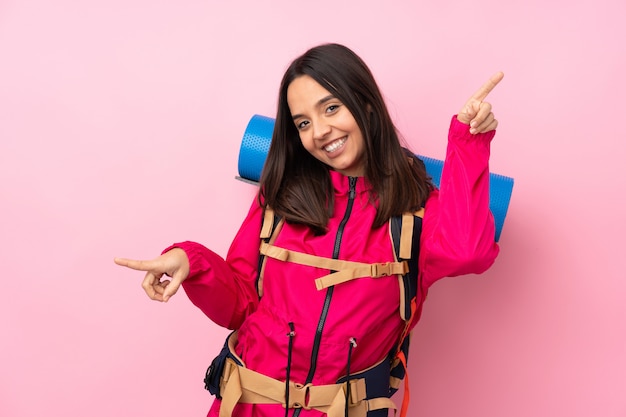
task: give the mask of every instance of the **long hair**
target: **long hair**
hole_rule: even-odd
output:
[[[372,187],[371,199],[377,202],[377,214],[372,227],[380,227],[393,216],[418,209],[423,206],[433,186],[425,170],[424,165],[402,146],[380,91],[369,68],[353,51],[339,44],[325,44],[313,48],[294,60],[285,72],[280,86],[277,113],[272,140],[260,181],[259,202],[263,207],[270,206],[287,221],[307,225],[319,233],[324,232],[333,210],[334,198],[328,167],[310,154],[302,145],[287,102],[287,90],[292,81],[301,76],[308,75],[344,104],[351,113],[363,135],[365,151],[365,176]]]

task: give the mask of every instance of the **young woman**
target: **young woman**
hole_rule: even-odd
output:
[[[225,259],[196,242],[176,243],[153,261],[115,260],[119,265],[146,272],[142,287],[152,300],[167,301],[182,285],[192,302],[217,324],[233,330],[220,361],[215,362],[212,375],[221,386],[208,416],[340,416],[363,417],[386,416],[391,404],[390,368],[397,362],[398,343],[415,324],[428,288],[441,277],[484,272],[494,261],[499,250],[494,240],[494,221],[489,209],[488,152],[497,124],[489,104],[483,101],[504,75],[498,73],[474,94],[451,121],[448,146],[440,189],[433,187],[422,163],[402,146],[375,81],[365,63],[347,47],[330,43],[312,48],[289,65],[280,87],[275,127],[258,194],[231,246]],[[415,266],[408,267],[398,258],[389,222],[408,212],[410,221],[422,224],[411,237]],[[404,293],[402,276],[411,278],[409,285],[417,289],[410,299]],[[399,313],[405,305],[412,304],[409,315]]]

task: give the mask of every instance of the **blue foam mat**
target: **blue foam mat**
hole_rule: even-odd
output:
[[[240,148],[238,163],[239,174],[242,179],[252,182],[258,182],[270,146],[274,124],[274,118],[254,114],[250,120],[244,133]],[[499,240],[510,201],[514,182],[513,178],[498,174],[490,173],[490,209],[494,216],[496,229],[495,234],[495,241]],[[432,178],[435,185],[439,188],[443,165],[443,160],[417,155],[424,162],[427,172]]]

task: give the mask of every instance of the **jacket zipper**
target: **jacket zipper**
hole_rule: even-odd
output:
[[[311,357],[311,362],[309,372],[307,376],[305,384],[311,383],[315,373],[321,340],[324,327],[328,314],[333,293],[334,293],[334,286],[327,288],[325,300],[316,331]],[[338,228],[333,251],[333,259],[338,259],[343,234],[345,226],[350,216],[356,194],[356,189],[357,177],[349,177],[349,198],[344,216]],[[293,417],[298,417],[302,409],[298,408],[293,412]]]

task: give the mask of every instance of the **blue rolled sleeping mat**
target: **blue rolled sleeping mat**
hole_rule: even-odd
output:
[[[244,133],[239,154],[238,165],[239,179],[253,183],[258,183],[270,145],[274,126],[274,118],[254,114],[250,120]],[[499,240],[511,197],[514,182],[513,178],[498,174],[490,173],[490,209],[494,216],[496,229],[495,236],[495,241]],[[444,161],[424,156],[417,155],[425,164],[428,175],[432,177],[433,184],[439,187]]]

